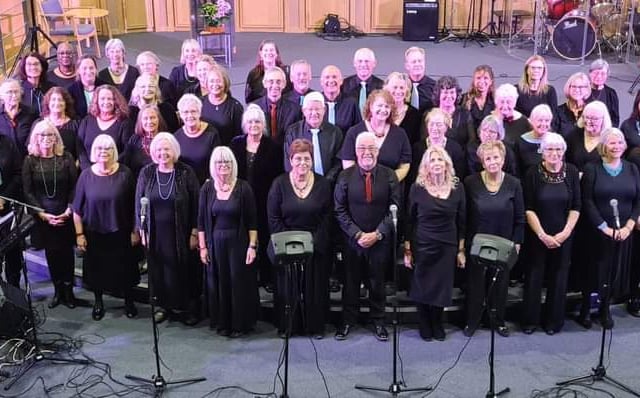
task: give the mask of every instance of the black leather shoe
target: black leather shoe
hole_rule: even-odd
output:
[[[525,334],[529,335],[533,334],[536,330],[536,327],[532,325],[526,325],[522,327],[522,332]]]
[[[509,327],[505,325],[501,325],[496,328],[496,331],[500,336],[505,337],[509,337],[510,333]]]
[[[463,333],[465,337],[472,337],[476,331],[477,330],[468,325],[466,325],[463,330]]]
[[[388,339],[388,333],[386,329],[383,325],[377,325],[376,324],[374,333],[377,340],[382,341],[387,341]]]
[[[581,314],[576,318],[576,322],[582,326],[586,329],[592,329],[592,324],[591,315],[590,313],[588,314]]]
[[[446,336],[444,328],[443,329],[442,325],[437,325],[439,326],[434,327],[433,332],[433,336],[435,340],[440,341],[444,341]]]
[[[640,317],[640,299],[638,298],[633,298],[628,301],[627,306],[627,310],[629,314],[635,317]]]
[[[194,326],[198,324],[200,320],[200,318],[196,315],[190,312],[186,312],[183,316],[181,320],[184,325],[189,326]]]
[[[93,308],[92,315],[93,320],[98,321],[99,321],[104,317],[105,313],[105,311],[104,306],[102,301],[96,301],[94,304]]]
[[[216,333],[221,336],[226,337],[230,336],[231,335],[231,331],[226,329],[217,329]]]
[[[125,304],[125,314],[127,318],[134,318],[138,315],[138,311],[133,301],[126,301]]]
[[[545,333],[550,336],[551,336],[555,335],[558,331],[554,330],[556,329],[551,328],[547,328],[546,330],[545,328]]]
[[[70,309],[74,309],[76,306],[76,298],[73,292],[73,285],[65,285],[63,291],[63,303],[66,307]]]
[[[346,339],[349,334],[352,327],[350,324],[345,324],[337,328],[335,335],[335,339],[338,340],[346,340]]]
[[[56,292],[49,303],[48,306],[49,309],[52,309],[56,307],[62,302],[62,298],[60,294],[57,292]]]

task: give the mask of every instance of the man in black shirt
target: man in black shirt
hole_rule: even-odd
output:
[[[345,284],[343,292],[344,323],[336,330],[336,340],[344,340],[357,320],[360,283],[363,269],[369,279],[370,291],[370,316],[374,322],[376,339],[382,341],[388,340],[388,333],[384,325],[385,294],[384,289],[384,274],[387,262],[391,260],[393,233],[393,227],[389,213],[389,206],[399,204],[398,182],[394,171],[377,163],[378,149],[374,133],[364,132],[356,138],[356,148],[357,164],[341,172],[336,183],[334,195],[336,217],[345,237]]]
[[[326,121],[338,127],[343,133],[353,126],[361,122],[362,118],[358,105],[355,99],[341,94],[341,89],[343,82],[343,78],[340,69],[333,65],[328,65],[322,71],[320,81],[322,92],[325,98],[326,108]]]
[[[359,109],[362,110],[368,96],[372,91],[383,87],[384,81],[373,74],[375,68],[377,64],[374,52],[368,48],[359,48],[354,54],[353,63],[356,73],[346,78],[342,86],[342,93],[347,96],[354,98],[358,101]]]
[[[434,107],[432,99],[433,91],[435,84],[435,80],[426,75],[426,57],[425,50],[419,47],[410,47],[405,52],[405,69],[411,80],[412,84],[412,90],[410,100],[410,104],[422,114]]]

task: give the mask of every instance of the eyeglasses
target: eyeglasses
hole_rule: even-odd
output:
[[[307,164],[311,164],[312,162],[312,158],[308,156],[302,157],[304,156],[294,156],[293,158],[292,156],[291,162],[294,164],[303,164],[303,163]]]
[[[101,152],[99,151],[109,152],[113,150],[114,148],[109,146],[109,147],[98,146],[97,148],[96,146],[96,151]]]
[[[446,127],[446,124],[442,122],[429,122],[428,124],[428,128],[429,127],[441,128]]]
[[[585,115],[584,118],[587,122],[588,121],[592,122],[601,120],[604,118],[601,116],[589,116]]]
[[[546,152],[563,152],[564,150],[564,148],[559,147],[555,148],[551,147],[553,148],[544,148],[543,151]]]
[[[39,137],[42,138],[50,138],[55,136],[55,134],[51,133],[43,133],[39,134]]]
[[[213,162],[215,163],[214,164],[219,166],[222,165],[227,165],[227,166],[232,164],[232,161],[230,160],[217,160]]]
[[[375,146],[358,146],[357,148],[356,146],[356,151],[360,153],[364,153],[365,151],[372,152],[377,152],[378,150],[379,149]]]
[[[587,89],[590,87],[587,85],[573,85],[573,84],[569,86],[571,87],[569,88],[574,89],[578,89],[582,90]]]

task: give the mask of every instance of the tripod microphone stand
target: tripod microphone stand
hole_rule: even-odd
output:
[[[397,229],[397,206],[393,203],[390,207],[393,223],[393,230],[391,243],[392,245],[392,256],[394,275],[395,294],[392,301],[393,305],[393,314],[392,329],[393,337],[392,341],[393,345],[393,354],[392,367],[393,371],[392,378],[392,383],[386,388],[382,387],[368,386],[356,384],[355,388],[359,390],[364,390],[386,392],[390,393],[395,397],[402,393],[413,392],[425,392],[433,390],[430,386],[424,387],[406,388],[398,380],[397,369],[397,365],[399,342],[399,314],[397,310],[398,304],[398,272],[398,267],[396,263]]]
[[[458,41],[456,40],[462,39],[447,27],[447,0],[444,0],[443,15],[443,27],[440,34],[441,38],[436,42],[439,43],[450,40]],[[454,0],[451,0],[452,4]]]
[[[35,224],[35,220],[31,216],[27,216],[27,219],[23,221],[22,217],[26,208],[39,212],[45,210],[4,196],[0,196],[2,200],[11,203],[14,215],[14,226],[7,237],[0,242],[0,253],[3,257],[7,250],[18,247],[20,249],[21,269],[25,282],[26,298],[29,315],[28,321],[31,323],[31,331],[33,342],[34,351],[33,360],[25,367],[20,372],[13,380],[4,387],[5,392],[10,389],[37,364],[43,361],[49,361],[56,363],[86,365],[91,364],[89,360],[52,357],[44,355],[39,344],[35,319],[33,304],[31,296],[31,289],[26,262],[24,258],[22,241],[29,233]]]
[[[31,52],[39,52],[38,33],[57,50],[57,44],[53,41],[51,37],[47,35],[36,21],[36,15],[34,3],[34,0],[29,1],[31,21],[31,26],[27,29],[25,37],[17,54],[14,62],[9,72],[8,76],[13,76],[14,72],[24,53],[27,48],[28,47]],[[53,58],[52,56],[47,59]]]
[[[469,7],[469,13],[467,23],[467,34],[464,39],[463,44],[463,48],[466,48],[468,41],[473,41],[477,43],[480,47],[484,47],[483,42],[488,42],[495,45],[496,44],[481,28],[481,21],[483,13],[483,6],[484,0],[470,0]],[[475,13],[476,9],[476,1],[480,2],[478,18],[478,25],[477,29],[474,28],[476,15]]]
[[[636,397],[640,397],[640,393],[635,391],[628,386],[607,375],[606,369],[604,365],[604,354],[607,328],[602,325],[599,359],[598,364],[592,369],[590,374],[574,378],[556,383],[556,385],[561,386],[576,384],[583,382],[589,382],[593,383],[597,381],[605,382]],[[621,259],[620,246],[620,242],[614,239],[614,261],[610,268],[606,279],[602,286],[603,297],[602,298],[601,308],[608,308],[611,294],[610,290],[613,277],[614,266],[619,266]],[[613,213],[615,218],[616,228],[614,231],[614,238],[620,232],[620,223],[616,199],[611,199],[610,203],[613,208]]]
[[[127,379],[152,385],[154,388],[154,397],[160,397],[166,388],[170,385],[204,382],[206,377],[200,377],[170,381],[166,381],[163,377],[161,373],[158,338],[157,323],[155,317],[155,303],[157,299],[155,292],[153,280],[156,271],[154,265],[148,266],[148,278],[149,300],[151,308],[151,315],[153,334],[153,339],[156,370],[156,375],[151,376],[151,378],[146,378],[130,375],[124,375]],[[146,259],[148,259],[151,251],[150,247],[150,234],[149,223],[147,217],[147,211],[149,207],[149,199],[143,196],[140,201],[141,207],[140,215],[141,229],[147,245],[143,245]]]
[[[492,277],[490,287],[487,293],[487,298],[489,305],[490,336],[490,352],[489,357],[490,379],[489,389],[486,395],[486,398],[496,398],[511,391],[508,386],[496,393],[495,390],[495,370],[494,366],[495,346],[496,312],[497,312],[495,300],[495,288],[498,277],[501,271],[499,267],[494,264],[486,265],[486,269],[493,269],[494,273]]]

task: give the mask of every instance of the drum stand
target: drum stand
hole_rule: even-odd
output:
[[[439,43],[449,40],[452,40],[456,41],[462,38],[451,31],[447,26],[447,0],[444,0],[443,13],[443,27],[440,33],[441,38],[436,42]],[[454,0],[451,0],[452,7],[454,4]],[[449,23],[451,24],[451,14]]]
[[[487,42],[494,45],[498,44],[491,38],[481,29],[481,20],[483,13],[483,6],[484,0],[470,0],[469,7],[469,12],[467,24],[467,33],[464,39],[463,44],[463,48],[466,48],[468,42],[473,41],[477,43],[480,47],[484,47],[484,42]],[[476,1],[480,2],[478,18],[478,28],[474,30],[475,21],[476,15],[475,13],[476,9]]]

